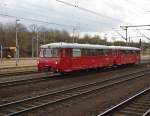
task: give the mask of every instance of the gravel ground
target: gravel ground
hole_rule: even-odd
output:
[[[108,88],[102,91],[98,91],[95,93],[88,95],[87,96],[78,98],[78,100],[75,100],[73,104],[66,104],[65,106],[61,107],[56,110],[52,111],[51,110],[47,108],[42,110],[39,110],[29,115],[36,116],[44,116],[42,115],[49,116],[95,116],[99,114],[101,112],[107,109],[107,108],[117,104],[140,91],[141,91],[150,86],[150,76],[147,76],[142,78],[133,80],[132,81],[117,85],[110,88]]]
[[[131,71],[135,71],[135,67],[137,71],[138,70],[142,68],[144,68],[147,66],[129,66],[131,67],[122,68],[110,71],[102,71],[98,72],[92,71],[89,73],[88,71],[85,75],[85,73],[79,76],[80,75],[77,75],[73,77],[68,76],[68,78],[66,77],[67,78],[60,77],[62,78],[55,78],[48,80],[45,82],[40,82],[32,84],[22,85],[17,86],[8,88],[0,88],[0,103],[4,103],[20,99],[30,97],[37,95],[44,94],[42,93],[47,93],[51,91],[55,91],[60,89],[62,88],[66,88],[71,87],[78,84],[79,83],[83,83],[96,80],[103,80],[107,78],[111,78],[113,76],[117,76],[121,74],[129,73]]]

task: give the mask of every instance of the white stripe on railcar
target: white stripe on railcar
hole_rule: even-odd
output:
[[[140,51],[140,49],[135,47],[130,47],[116,46],[111,46],[99,45],[85,44],[71,43],[66,43],[60,42],[62,43],[52,43],[40,46],[42,47],[40,48],[77,48],[81,49],[79,48],[83,49],[81,48],[90,49],[113,49],[128,50],[136,50]]]

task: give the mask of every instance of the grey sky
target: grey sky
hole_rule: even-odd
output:
[[[70,25],[77,26],[78,29],[82,32],[91,32],[95,33],[100,32],[109,32],[113,28],[117,28],[121,25],[138,25],[149,24],[150,16],[150,10],[149,5],[150,7],[150,1],[148,0],[61,0],[72,4],[78,5],[80,7],[86,8],[106,16],[106,17],[102,16],[100,16],[83,11],[73,7],[62,4],[55,0],[1,0],[0,3],[0,13],[3,14],[13,15],[13,16],[29,18],[36,19],[44,21],[58,23],[66,25]],[[56,26],[54,25],[49,25],[42,23],[33,22],[24,20],[20,21],[24,24],[37,24],[54,28],[56,28]],[[16,20],[15,19],[0,17],[0,21],[3,22],[13,22]],[[70,31],[73,29],[70,27],[60,27],[58,25],[57,28],[62,28]],[[107,16],[111,17],[112,18],[108,18]]]

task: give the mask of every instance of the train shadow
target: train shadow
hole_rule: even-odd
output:
[[[54,74],[50,74],[46,72],[45,75],[46,75],[46,79],[51,80],[61,79],[70,78],[79,78],[84,76],[91,75],[98,73],[101,73],[113,71],[126,68],[131,67],[131,68],[134,67],[139,66],[135,64],[128,64],[126,65],[115,66],[107,67],[99,68],[89,69],[77,71],[75,71],[67,73],[57,73],[57,74],[56,76],[54,72]]]

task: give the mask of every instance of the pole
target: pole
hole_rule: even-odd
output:
[[[45,45],[46,41],[46,32],[44,32],[44,37],[43,42]]]
[[[32,36],[32,59],[34,56],[34,48],[33,44],[34,38]]]
[[[17,59],[18,57],[18,63],[19,61],[20,53],[19,46],[18,44],[18,55]]]
[[[130,45],[131,41],[130,43],[131,38],[129,36],[128,38],[128,46],[132,46]]]
[[[17,19],[16,22],[16,67],[18,64],[18,57],[17,59],[18,55],[18,43],[17,30]]]
[[[75,28],[73,26],[73,44],[75,41]]]
[[[150,42],[149,44],[149,67],[150,65]]]
[[[126,34],[126,44],[128,47],[128,29],[127,31],[128,27],[125,28]]]
[[[38,51],[39,47],[39,41],[38,34],[38,30],[37,32],[37,56],[38,58],[38,54],[39,50]]]
[[[1,62],[2,64],[3,52],[3,48],[1,44]]]
[[[78,34],[76,42],[78,42],[78,41],[80,37],[80,22],[78,25],[77,23],[78,31],[77,30]]]
[[[21,20],[17,19],[16,22],[16,66],[18,66],[19,56],[19,52],[18,39],[18,26],[17,22]]]

